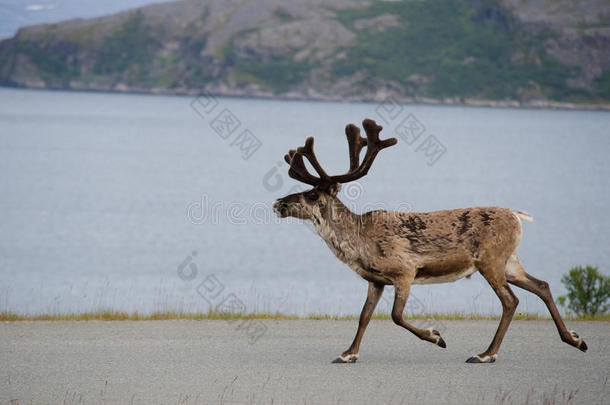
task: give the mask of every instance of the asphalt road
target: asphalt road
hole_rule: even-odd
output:
[[[0,404],[178,404],[289,403],[312,404],[488,403],[567,403],[610,404],[610,322],[571,322],[567,325],[584,337],[590,349],[586,354],[561,342],[552,322],[513,321],[495,364],[464,364],[467,357],[485,350],[497,326],[497,321],[444,321],[438,326],[448,346],[446,350],[422,341],[388,321],[373,321],[365,334],[358,363],[352,364],[330,364],[350,344],[357,325],[357,321],[262,321],[266,330],[254,344],[248,343],[258,335],[254,326],[224,321],[140,321],[136,322],[24,322],[0,323]]]

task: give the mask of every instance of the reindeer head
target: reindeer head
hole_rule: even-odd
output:
[[[359,179],[367,174],[378,152],[383,149],[397,143],[396,137],[384,140],[379,140],[379,134],[382,129],[374,120],[364,119],[363,125],[367,138],[362,138],[358,127],[353,124],[348,124],[345,130],[348,142],[349,149],[350,167],[347,173],[342,175],[330,176],[323,170],[317,159],[313,150],[314,138],[310,137],[306,139],[305,145],[289,152],[283,159],[290,165],[289,176],[314,187],[310,190],[289,195],[275,201],[273,207],[278,217],[286,217],[290,216],[302,219],[310,219],[318,217],[325,209],[331,205],[340,189],[340,184],[349,182]],[[317,173],[319,177],[310,174],[305,165],[303,158],[305,156]],[[363,160],[360,164],[360,152],[365,145],[367,149]]]

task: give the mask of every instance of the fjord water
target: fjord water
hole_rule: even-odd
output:
[[[244,305],[247,311],[347,314],[358,313],[366,297],[367,283],[338,261],[307,225],[275,218],[269,207],[275,198],[288,194],[297,183],[287,177],[283,154],[313,134],[319,159],[331,174],[345,171],[349,163],[343,125],[370,117],[385,125],[384,137],[395,136],[401,121],[412,114],[426,129],[411,145],[400,138],[397,146],[381,152],[368,176],[344,188],[340,197],[357,212],[380,208],[425,211],[482,205],[497,205],[527,211],[535,220],[525,224],[519,255],[528,272],[549,282],[556,296],[565,292],[559,278],[574,265],[596,264],[608,275],[610,223],[609,112],[476,108],[414,105],[394,106],[389,105],[215,98],[192,104],[194,97],[184,97],[21,90],[0,88],[0,309],[24,313],[67,312],[107,309],[136,311],[172,310],[203,311],[224,301]],[[501,305],[481,276],[477,275],[454,283],[412,287],[411,312],[441,311],[498,312]],[[547,313],[538,298],[514,288],[521,301],[519,311]],[[239,127],[231,135],[213,119],[230,111]],[[246,129],[262,143],[259,149],[246,149],[238,136]],[[431,134],[443,145],[437,149],[426,149],[423,145]],[[380,307],[389,311],[391,291],[386,291]]]

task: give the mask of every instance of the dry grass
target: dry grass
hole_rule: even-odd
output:
[[[0,321],[6,322],[25,321],[140,321],[163,320],[221,320],[244,319],[293,320],[358,320],[359,315],[342,315],[314,314],[303,316],[279,313],[241,313],[235,314],[211,311],[206,313],[200,312],[179,312],[167,311],[148,313],[113,311],[107,309],[93,312],[73,313],[56,313],[22,314],[8,311],[0,312]],[[492,314],[471,314],[460,312],[453,313],[436,313],[411,316],[407,315],[408,319],[462,320],[499,320],[501,316]],[[594,316],[564,317],[569,321],[610,321],[610,312]],[[519,312],[515,315],[514,320],[552,320],[549,316]],[[382,312],[378,312],[373,315],[374,320],[391,320],[391,314]]]

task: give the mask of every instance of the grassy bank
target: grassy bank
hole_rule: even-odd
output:
[[[357,320],[360,315],[343,315],[313,314],[305,316],[299,316],[290,314],[274,313],[233,314],[218,312],[176,312],[168,311],[148,313],[112,311],[103,311],[76,313],[57,313],[23,314],[8,311],[0,312],[0,321],[6,322],[23,321],[139,321],[162,320],[223,320],[248,319],[252,318],[274,320]],[[501,316],[492,314],[472,314],[458,312],[454,313],[440,313],[412,316],[407,316],[408,319],[423,320],[427,319],[442,320],[499,320]],[[610,313],[593,316],[563,317],[568,321],[610,321]],[[549,316],[519,312],[515,315],[514,320],[552,320]],[[387,313],[374,313],[373,320],[390,320],[391,316]]]

